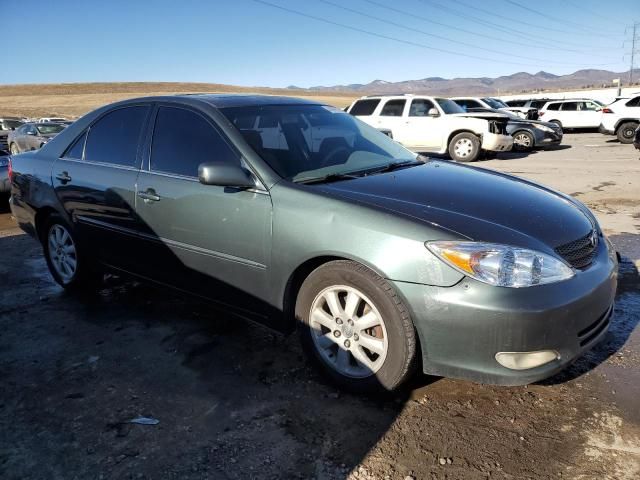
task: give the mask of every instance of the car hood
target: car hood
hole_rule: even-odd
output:
[[[561,194],[552,190],[519,178],[475,167],[471,167],[443,161],[429,161],[424,165],[401,170],[316,186],[326,193],[369,205],[426,222],[431,226],[449,232],[442,237],[450,238],[452,232],[471,240],[509,244],[529,248],[551,251],[556,247],[585,236],[595,227],[595,220],[584,206]]]
[[[542,125],[555,130],[559,129],[557,124],[554,123],[535,120],[515,119],[510,119],[509,122],[510,124],[527,125]]]
[[[489,120],[501,120],[510,119],[507,115],[499,113],[489,112],[466,112],[462,113],[449,114],[452,116],[463,117],[468,117],[484,119]]]

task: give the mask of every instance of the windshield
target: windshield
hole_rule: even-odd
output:
[[[487,103],[491,108],[498,109],[508,107],[505,103],[500,100],[493,98],[483,98],[483,101]]]
[[[39,134],[44,135],[52,134],[56,134],[63,130],[65,126],[61,125],[37,125],[36,127],[38,131]]]
[[[446,115],[447,114],[466,113],[466,111],[459,105],[453,101],[448,99],[440,98],[435,99]]]
[[[6,119],[1,122],[0,123],[0,129],[3,130],[13,130],[19,127],[24,123],[16,120],[6,120]]]
[[[296,182],[336,175],[375,170],[400,161],[413,161],[418,156],[394,141],[386,135],[343,111],[333,107],[317,105],[272,105],[223,108],[221,112],[236,126],[249,145],[282,177]]]

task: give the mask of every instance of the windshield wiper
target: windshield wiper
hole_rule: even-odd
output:
[[[305,184],[322,183],[327,183],[335,181],[358,178],[362,175],[357,175],[345,173],[332,173],[324,176],[309,178],[296,181],[295,183]]]
[[[381,168],[377,168],[366,173],[368,175],[388,172],[400,169],[418,165],[422,165],[426,162],[419,160],[411,160],[405,161],[392,162]]]

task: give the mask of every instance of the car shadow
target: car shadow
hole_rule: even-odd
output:
[[[571,366],[554,376],[538,383],[544,385],[552,385],[561,384],[575,379],[589,372],[618,352],[625,344],[640,322],[640,317],[633,305],[640,291],[640,274],[634,261],[640,259],[640,234],[632,234],[625,233],[608,237],[622,256],[619,267],[618,288],[616,294],[616,302],[612,319],[607,334],[602,341],[576,360]]]

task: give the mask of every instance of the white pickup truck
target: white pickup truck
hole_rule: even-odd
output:
[[[405,94],[362,97],[351,104],[347,111],[368,124],[389,134],[392,138],[413,151],[443,154],[448,152],[452,159],[462,162],[475,161],[483,151],[501,152],[511,150],[514,140],[506,131],[508,117],[497,113],[467,113],[458,105],[449,99],[418,95]]]

